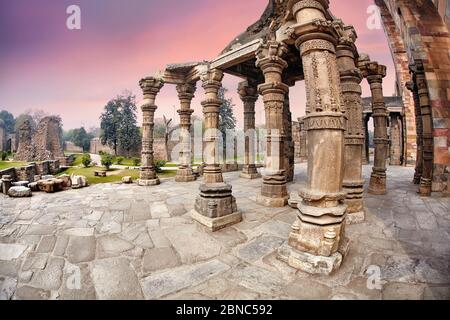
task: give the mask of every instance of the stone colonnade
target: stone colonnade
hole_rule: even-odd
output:
[[[290,10],[298,23],[289,26],[288,33],[301,57],[306,89],[307,102],[306,117],[302,120],[306,131],[308,163],[308,175],[307,186],[300,191],[301,202],[295,204],[299,211],[287,243],[279,249],[279,258],[294,267],[310,273],[330,274],[339,267],[348,250],[349,242],[345,234],[346,222],[357,222],[364,219],[363,202],[362,157],[364,141],[364,125],[362,119],[361,86],[362,74],[368,79],[372,90],[374,110],[378,119],[376,127],[377,157],[371,184],[378,191],[385,180],[385,163],[381,160],[386,157],[386,112],[382,94],[381,81],[385,73],[385,68],[369,61],[358,62],[358,55],[354,42],[357,36],[353,28],[338,21],[328,21],[328,0],[299,0],[292,2]],[[289,86],[283,82],[284,71],[289,67],[285,58],[289,50],[287,44],[277,41],[271,33],[269,38],[259,44],[256,50],[256,67],[262,71],[265,83],[259,84],[250,79],[239,84],[238,92],[244,104],[245,131],[255,129],[255,104],[259,93],[263,99],[265,109],[267,134],[265,167],[261,191],[256,200],[260,204],[270,207],[284,207],[288,201],[287,182],[293,180],[293,158],[290,108],[288,96]],[[206,96],[202,103],[205,125],[204,139],[206,146],[204,154],[203,182],[192,213],[193,219],[213,231],[238,223],[243,219],[232,193],[232,187],[224,182],[218,155],[218,137],[220,100],[218,94],[222,84],[223,70],[209,66],[200,76]],[[144,118],[143,163],[140,185],[152,185],[158,182],[153,166],[152,133],[155,107],[154,100],[163,83],[153,78],[146,78],[140,82],[144,93]],[[192,181],[191,150],[188,146],[191,114],[190,104],[196,87],[192,84],[179,84],[177,88],[181,104],[180,110],[181,126],[186,133],[179,138],[182,144],[180,171],[176,181]],[[259,177],[255,162],[253,136],[247,136],[245,142],[245,164],[241,177],[252,179]]]
[[[369,193],[377,195],[383,195],[387,193],[386,184],[386,161],[388,153],[388,147],[389,143],[387,127],[388,122],[386,105],[384,99],[382,83],[383,83],[383,79],[386,75],[386,67],[375,62],[370,61],[368,57],[365,57],[359,61],[360,70],[369,83],[372,95],[372,102],[374,123],[375,131],[374,135],[375,153],[375,157],[373,171],[371,175],[369,187]]]

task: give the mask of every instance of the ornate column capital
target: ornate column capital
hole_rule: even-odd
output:
[[[178,84],[176,87],[176,91],[177,89],[178,96],[181,101],[186,100],[189,102],[194,98],[196,90],[196,86],[195,83],[184,83],[182,84]]]
[[[387,70],[386,66],[382,65],[381,65],[377,62],[372,61],[370,62],[365,62],[360,65],[360,70],[364,78],[367,78],[369,84],[382,82],[383,78],[386,77],[386,70]]]
[[[141,109],[144,110],[156,109],[155,102],[156,97],[164,85],[164,81],[161,79],[153,77],[147,77],[140,80],[139,84],[143,92],[143,101],[141,105]]]
[[[244,103],[255,103],[257,100],[259,96],[257,86],[257,84],[253,82],[247,81],[243,81],[238,84],[238,89],[237,91],[241,99]]]
[[[212,89],[218,90],[221,87],[223,78],[224,75],[222,70],[216,69],[212,69],[205,72],[200,75],[200,78],[202,82],[202,86],[205,90]]]

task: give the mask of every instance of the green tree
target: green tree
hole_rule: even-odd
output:
[[[94,137],[86,131],[84,127],[80,127],[82,128],[74,129],[70,130],[64,134],[64,141],[69,141],[73,142],[76,146],[81,147],[85,152],[89,151],[90,146],[90,142]]]
[[[222,134],[223,140],[223,152],[224,162],[226,162],[226,156],[227,152],[226,148],[227,136],[227,130],[235,129],[236,125],[236,119],[234,115],[233,109],[234,105],[231,98],[227,99],[225,95],[228,90],[222,87],[219,91],[218,97],[222,102],[219,111],[219,129]]]
[[[135,96],[129,94],[122,97],[121,106],[120,110],[121,118],[117,132],[118,142],[119,147],[126,152],[129,158],[131,151],[137,149],[141,142],[141,136],[139,128],[137,126],[137,109],[136,105]]]
[[[101,165],[105,167],[108,171],[113,164],[114,158],[112,155],[108,154],[103,154],[101,158]]]
[[[81,161],[84,167],[87,168],[91,165],[92,161],[90,154],[86,153],[82,156],[82,160]]]
[[[100,117],[101,121],[101,139],[102,143],[111,147],[114,151],[116,156],[119,148],[119,147],[126,151],[128,155],[134,149],[141,143],[141,137],[139,129],[137,126],[137,117],[136,115],[137,109],[134,96],[130,93],[127,92],[106,103],[105,110]]]
[[[5,110],[4,110],[0,112],[0,119],[2,119],[4,121],[5,127],[7,133],[13,133],[15,129],[15,120],[13,115],[9,112]]]

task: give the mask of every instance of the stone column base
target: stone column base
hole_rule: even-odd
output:
[[[254,179],[258,179],[262,177],[260,173],[249,173],[241,172],[240,174],[240,178],[252,180]]]
[[[196,181],[197,177],[194,174],[192,169],[186,168],[188,169],[178,169],[175,179],[176,182],[191,182]]]
[[[359,212],[351,213],[347,213],[346,217],[346,221],[345,219],[347,225],[359,224],[364,222],[365,220],[365,211],[361,211]]]
[[[275,198],[267,197],[262,195],[258,195],[256,199],[256,201],[257,203],[266,207],[279,208],[286,206],[288,204],[289,196],[287,196],[280,198]]]
[[[139,179],[138,181],[138,185],[141,186],[153,186],[161,184],[159,178],[155,178],[157,179],[145,180]]]
[[[347,253],[349,248],[349,241],[347,238],[343,240],[339,251],[328,257],[315,255],[297,250],[286,243],[278,249],[278,259],[285,262],[290,266],[310,274],[316,274],[329,275],[339,269],[343,260]]]
[[[372,174],[370,181],[368,192],[369,194],[378,195],[386,195],[387,192],[386,187],[386,176],[383,176]]]
[[[216,183],[212,184],[204,184],[200,186],[200,195],[197,197],[192,215],[195,220],[209,228],[213,232],[242,221],[242,215],[238,213],[235,199],[232,195],[232,186],[225,183]]]
[[[432,182],[430,179],[426,179],[422,177],[420,181],[420,183],[419,192],[420,196],[426,196],[424,197],[431,196],[432,192]]]
[[[238,212],[222,217],[214,218],[207,217],[199,213],[195,210],[191,210],[191,215],[194,220],[208,228],[210,231],[214,232],[235,224],[242,222],[242,213]]]

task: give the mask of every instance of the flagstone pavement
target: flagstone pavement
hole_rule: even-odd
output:
[[[239,209],[243,214],[243,222],[213,234],[192,221],[190,215],[200,182],[182,183],[166,180],[159,186],[146,188],[135,185],[107,184],[53,194],[35,193],[31,199],[16,199],[0,196],[0,299],[286,299],[450,299],[450,199],[441,197],[421,198],[416,193],[417,187],[412,184],[413,168],[388,167],[388,196],[365,196],[367,216],[366,223],[347,226],[347,234],[351,241],[350,251],[339,271],[330,276],[309,275],[291,268],[277,259],[276,250],[286,241],[297,211],[288,207],[278,209],[262,207],[254,202],[262,180],[249,181],[240,179],[238,173],[224,174],[226,181],[232,185]],[[296,167],[296,183],[289,186],[293,193],[306,180],[306,164],[301,164]],[[366,166],[364,172],[367,180],[372,167]]]

